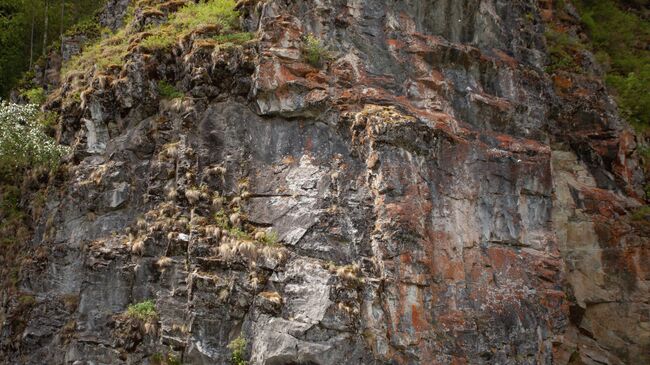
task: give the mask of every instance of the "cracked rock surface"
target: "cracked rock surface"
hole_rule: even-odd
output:
[[[242,23],[257,35],[256,41],[225,49],[205,50],[194,37],[186,37],[170,51],[146,54],[136,48],[119,71],[89,74],[82,100],[71,105],[50,101],[61,114],[60,140],[76,147],[63,182],[48,192],[46,208],[28,245],[33,257],[21,268],[20,289],[35,298],[28,306],[6,293],[0,299],[0,359],[9,364],[160,364],[160,355],[172,355],[185,364],[228,364],[232,356],[228,344],[238,338],[246,339],[245,356],[252,365],[422,364],[650,364],[650,225],[628,214],[641,205],[641,177],[634,137],[599,80],[576,79],[590,94],[559,92],[544,68],[547,56],[537,0],[267,1],[241,3]],[[302,54],[303,37],[310,32],[320,38],[331,55],[320,68],[306,62]],[[143,323],[124,316],[129,305],[149,299],[155,303],[157,319]],[[162,75],[173,80],[187,97],[170,100],[158,96],[155,84]],[[111,1],[108,5],[122,10],[124,1]],[[63,84],[60,97],[73,91]],[[118,18],[106,22],[119,26]]]

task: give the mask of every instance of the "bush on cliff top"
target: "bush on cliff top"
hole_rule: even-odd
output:
[[[146,49],[151,50],[165,49],[170,46],[186,33],[204,26],[217,25],[221,28],[221,32],[226,34],[232,32],[237,26],[237,20],[240,14],[235,10],[236,0],[210,0],[197,3],[190,3],[181,8],[177,12],[170,15],[168,21],[161,25],[149,25],[146,30],[149,34],[139,44]],[[64,79],[74,71],[84,71],[96,66],[97,71],[102,71],[113,65],[121,65],[130,51],[131,42],[135,40],[128,25],[109,37],[87,46],[82,53],[65,64],[61,74]]]
[[[181,36],[187,32],[204,26],[215,25],[221,26],[221,32],[229,32],[237,27],[237,20],[240,14],[234,9],[236,4],[234,0],[212,0],[208,1],[188,4],[172,15],[167,23],[163,25],[156,25],[150,26],[147,30],[153,34],[142,41],[142,46],[149,49],[163,49],[171,45]]]

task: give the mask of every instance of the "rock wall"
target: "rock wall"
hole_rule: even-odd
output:
[[[186,364],[227,364],[232,358],[228,344],[238,337],[246,339],[245,354],[251,364],[633,364],[650,362],[650,307],[648,303],[648,224],[628,214],[643,203],[639,194],[642,181],[632,136],[598,78],[567,74],[551,76],[545,73],[544,4],[526,0],[450,1],[321,0],[305,1],[240,2],[243,23],[258,39],[241,46],[223,47],[205,41],[204,29],[182,39],[168,51],[150,52],[137,45],[142,38],[135,35],[122,68],[85,74],[80,100],[69,99],[80,83],[65,82],[47,107],[61,112],[60,140],[76,147],[64,174],[48,191],[48,206],[38,222],[20,276],[19,290],[34,300],[4,293],[1,312],[0,358],[11,364],[160,364],[174,357]],[[302,50],[306,34],[320,38],[330,54],[319,68],[306,62]],[[124,314],[128,305],[154,299],[158,319],[144,323]],[[156,86],[161,78],[175,85],[187,96],[171,100],[161,97]],[[135,24],[147,24],[146,12],[136,12]],[[264,241],[275,232],[280,243]]]

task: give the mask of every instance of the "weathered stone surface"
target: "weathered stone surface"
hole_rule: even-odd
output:
[[[148,53],[134,44],[121,69],[86,75],[89,88],[79,103],[62,108],[61,140],[74,145],[74,158],[67,162],[68,176],[48,194],[48,203],[30,246],[33,259],[23,264],[19,286],[33,301],[2,293],[0,359],[24,364],[152,364],[170,354],[187,364],[227,364],[231,358],[228,344],[239,337],[246,339],[245,353],[251,364],[632,364],[649,362],[649,226],[628,214],[641,205],[639,171],[633,135],[616,113],[615,106],[597,80],[575,80],[590,96],[559,88],[543,70],[546,54],[536,1],[278,1],[239,4],[247,29],[258,31],[258,42],[221,49],[201,43],[201,33],[185,37],[168,52]],[[332,56],[319,69],[305,62],[301,48],[308,32],[322,39]],[[158,317],[149,326],[125,317],[127,306],[148,299],[154,300]],[[160,77],[177,86],[187,97],[169,100],[159,97],[156,84]]]

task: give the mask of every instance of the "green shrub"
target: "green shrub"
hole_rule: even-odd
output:
[[[304,37],[304,42],[302,50],[303,54],[306,61],[313,66],[318,68],[322,67],[323,63],[330,57],[326,47],[322,44],[321,40],[312,34],[309,34]]]
[[[184,95],[181,91],[177,90],[174,86],[163,80],[162,80],[158,82],[158,91],[161,97],[168,98],[172,99],[177,98],[185,96]]]
[[[79,35],[83,35],[89,39],[95,39],[99,38],[102,34],[108,32],[107,28],[101,26],[101,25],[96,17],[88,17],[83,19],[76,24],[67,30],[65,34],[68,36]]]
[[[138,319],[145,321],[149,321],[157,318],[157,314],[154,302],[151,300],[147,300],[140,303],[134,304],[129,306],[126,313],[128,317]]]
[[[41,113],[35,104],[19,105],[1,101],[0,106],[0,173],[9,173],[32,167],[44,167],[53,168],[57,166],[62,156],[69,152],[69,148],[57,144],[55,140],[45,133],[47,123],[52,123],[52,114]]]
[[[41,105],[45,102],[46,98],[46,94],[44,89],[41,87],[38,87],[23,91],[20,95],[24,97],[32,104]]]
[[[240,336],[231,342],[228,347],[231,351],[231,365],[246,365],[247,361],[244,359],[247,342],[244,338]]]
[[[589,35],[597,60],[605,67],[607,85],[613,89],[621,112],[628,121],[639,130],[649,129],[650,123],[650,49],[646,46],[650,41],[650,23],[636,12],[629,9],[626,5],[614,0],[577,0],[575,3],[580,13],[584,27]]]

